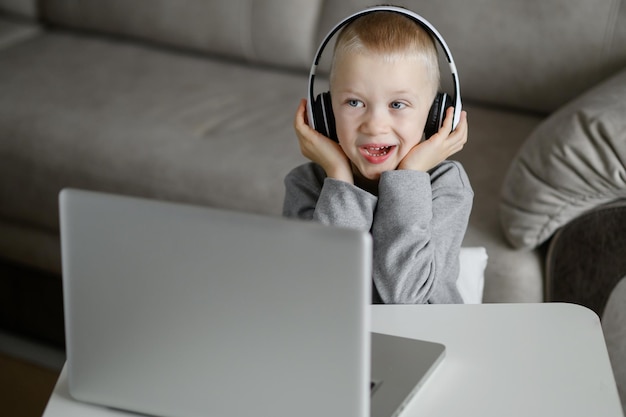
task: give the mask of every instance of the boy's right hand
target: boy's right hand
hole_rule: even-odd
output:
[[[306,104],[306,100],[302,99],[295,115],[294,126],[299,142],[301,152],[305,157],[321,166],[326,173],[327,177],[347,182],[353,184],[354,180],[349,159],[343,151],[340,145],[336,142],[318,132],[309,126],[307,118]]]

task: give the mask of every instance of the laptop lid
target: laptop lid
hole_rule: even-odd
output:
[[[60,212],[69,391],[76,400],[160,416],[191,417],[213,415],[318,416],[322,415],[367,416],[369,408],[370,356],[369,309],[371,282],[371,239],[368,234],[306,222],[68,189],[60,193]]]

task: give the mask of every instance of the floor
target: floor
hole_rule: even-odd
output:
[[[0,260],[0,416],[21,417],[41,417],[65,360],[62,298],[61,279],[48,273],[34,271]]]
[[[24,339],[5,332],[0,332],[0,415],[5,416],[28,417],[41,417],[65,360],[65,355],[63,351]]]

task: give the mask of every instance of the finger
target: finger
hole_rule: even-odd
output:
[[[294,121],[294,127],[296,131],[299,135],[306,136],[323,136],[309,125],[307,121],[307,115],[306,100],[302,99],[298,108]]]
[[[454,115],[454,107],[448,107],[446,110],[444,119],[441,127],[439,131],[445,133],[445,135],[449,135],[452,130],[453,121]]]
[[[297,108],[294,120],[294,127],[298,128],[299,125],[305,124],[306,103],[306,99],[301,99]]]
[[[301,99],[302,112],[303,116],[304,123],[308,126],[311,126],[309,119],[308,108],[307,104],[308,104],[306,99]]]
[[[458,135],[458,140],[462,141],[464,144],[467,140],[468,136],[468,132],[467,113],[464,111],[462,111],[460,117],[459,124],[458,124],[456,129],[455,129],[454,133]]]
[[[452,149],[455,153],[462,150],[468,139],[468,133],[467,114],[463,111],[461,115],[459,123],[457,127],[450,137],[452,145]]]

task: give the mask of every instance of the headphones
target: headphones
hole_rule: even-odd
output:
[[[461,103],[459,79],[453,57],[448,46],[437,30],[424,18],[409,10],[400,7],[390,6],[376,6],[358,12],[347,17],[338,23],[325,37],[318,49],[309,74],[307,111],[309,122],[314,129],[333,140],[338,141],[336,131],[335,120],[332,108],[330,92],[324,92],[314,98],[314,83],[316,70],[323,51],[328,43],[339,30],[353,21],[362,16],[378,11],[387,11],[401,14],[413,20],[429,33],[441,45],[449,64],[454,86],[454,97],[442,92],[437,93],[429,112],[424,131],[426,139],[436,133],[442,125],[446,109],[454,105],[453,124],[453,131],[459,123],[462,107]]]

